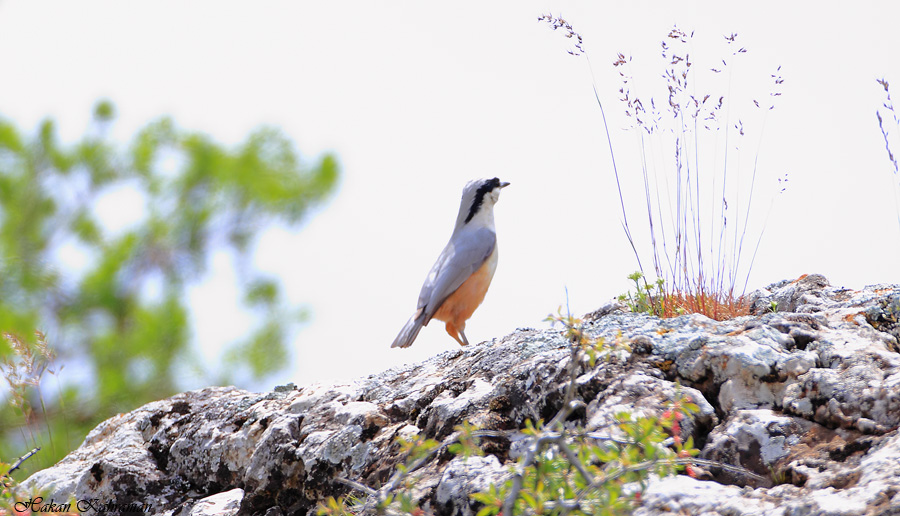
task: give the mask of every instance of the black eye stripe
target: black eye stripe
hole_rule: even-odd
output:
[[[482,183],[476,192],[471,206],[464,223],[468,223],[474,216],[482,205],[484,197],[494,189],[500,186],[500,179],[496,177]]]

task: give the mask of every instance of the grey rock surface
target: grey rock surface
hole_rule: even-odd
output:
[[[753,315],[719,322],[694,314],[664,320],[644,314],[630,314],[613,303],[585,317],[587,330],[593,336],[625,340],[633,350],[610,361],[577,364],[577,394],[585,403],[570,422],[601,430],[622,409],[638,414],[659,414],[677,390],[692,398],[701,411],[681,426],[682,438],[693,436],[704,458],[742,467],[766,480],[710,466],[700,479],[678,476],[652,480],[635,514],[774,515],[835,515],[894,514],[900,500],[900,286],[880,285],[857,290],[833,287],[822,276],[812,275],[771,285],[750,295]],[[90,499],[150,505],[155,515],[224,514],[313,514],[318,501],[350,491],[336,476],[377,488],[386,482],[402,458],[394,439],[417,434],[441,440],[464,420],[493,431],[519,429],[526,420],[550,419],[559,410],[568,380],[569,350],[560,329],[522,329],[501,339],[442,353],[422,363],[400,367],[347,384],[280,388],[261,395],[223,386],[183,393],[104,421],[88,435],[83,444],[55,466],[34,474],[23,486],[52,489],[54,499]],[[487,438],[482,446],[487,456],[465,459],[442,453],[421,471],[414,492],[422,508],[435,514],[475,514],[479,506],[467,496],[500,479],[518,454],[515,439]]]

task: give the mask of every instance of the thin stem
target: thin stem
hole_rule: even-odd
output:
[[[639,254],[636,249],[628,223],[626,210],[618,170],[616,163],[613,146],[611,140],[611,136],[604,109],[598,93],[594,71],[589,57],[585,52],[584,56],[587,61],[592,80],[592,86],[596,101],[600,109],[604,128],[607,137],[607,141],[611,159],[621,206],[623,218],[622,224],[629,242],[632,248],[638,263],[639,268],[643,273],[643,269]]]

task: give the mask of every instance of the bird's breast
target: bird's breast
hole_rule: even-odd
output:
[[[434,315],[432,318],[443,321],[453,321],[458,325],[462,324],[471,317],[475,310],[482,302],[490,285],[497,266],[498,256],[497,246],[483,264],[455,291],[448,297]]]

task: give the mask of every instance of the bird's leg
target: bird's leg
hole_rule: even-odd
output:
[[[445,328],[448,334],[452,337],[462,346],[466,346],[469,342],[465,339],[465,335],[462,332],[462,330],[458,330],[451,320],[445,323]],[[463,340],[459,339],[459,334],[463,334],[462,335]]]
[[[464,333],[464,331],[466,324],[465,320],[458,325],[458,329],[459,333],[463,340],[459,343],[464,346],[467,346],[469,343]]]

